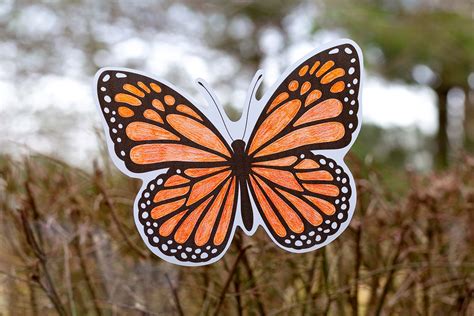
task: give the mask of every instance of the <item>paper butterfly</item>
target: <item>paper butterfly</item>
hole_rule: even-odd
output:
[[[134,206],[135,223],[144,241],[150,250],[163,259],[179,265],[194,266],[213,263],[222,257],[230,245],[237,226],[250,236],[261,226],[278,246],[290,252],[306,252],[325,246],[337,237],[348,225],[354,210],[356,198],[354,180],[342,159],[355,139],[360,128],[359,100],[362,65],[360,49],[351,40],[341,40],[309,54],[290,68],[259,101],[254,96],[263,76],[260,70],[254,78],[246,100],[247,106],[239,122],[230,121],[203,80],[197,80],[199,88],[211,106],[203,109],[168,82],[156,79],[132,70],[108,68],[100,70],[96,76],[98,102],[104,125],[110,153],[116,166],[126,174],[144,180]]]

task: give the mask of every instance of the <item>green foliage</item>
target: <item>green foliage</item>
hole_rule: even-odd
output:
[[[402,79],[408,82],[413,82],[412,70],[414,66],[421,64],[429,66],[438,76],[438,81],[434,85],[442,85],[450,87],[456,86],[467,87],[467,76],[474,70],[474,23],[469,15],[435,8],[417,9],[407,8],[400,4],[385,5],[378,1],[331,1],[328,8],[325,12],[325,18],[319,22],[320,27],[341,27],[366,49],[377,48],[381,50],[383,54],[382,60],[368,58],[369,65],[378,72],[390,79]]]
[[[472,18],[467,12],[452,10],[435,5],[429,6],[422,3],[389,2],[376,0],[351,1],[343,0],[325,1],[326,6],[322,17],[315,28],[321,27],[341,29],[346,32],[364,48],[367,63],[371,69],[391,80],[403,80],[409,83],[414,83],[416,79],[423,84],[431,85],[436,93],[438,100],[438,124],[437,147],[434,153],[437,159],[437,165],[443,167],[447,165],[450,149],[447,132],[448,127],[447,94],[454,87],[460,87],[468,94],[470,89],[468,82],[468,77],[474,70],[474,24]],[[415,67],[422,65],[429,68],[421,78],[416,78],[414,73]],[[464,136],[469,141],[474,135],[466,132]],[[430,71],[434,73],[434,78],[432,78]]]

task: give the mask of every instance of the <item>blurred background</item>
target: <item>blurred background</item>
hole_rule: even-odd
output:
[[[182,315],[382,315],[405,315],[474,314],[474,167],[474,3],[470,0],[442,0],[220,1],[184,1],[0,0],[0,161],[0,315],[156,315],[171,314]],[[212,266],[191,269],[173,266],[151,255],[136,232],[132,217],[133,199],[141,184],[119,173],[108,158],[93,94],[93,76],[100,67],[111,66],[129,67],[167,79],[204,104],[193,83],[200,76],[211,84],[231,119],[238,120],[250,81],[258,68],[265,71],[263,91],[290,65],[322,43],[341,38],[352,38],[363,50],[366,70],[362,98],[364,125],[347,161],[356,178],[359,193],[357,209],[350,228],[329,246],[310,254],[290,255],[276,248],[260,230],[252,239],[239,234],[224,259]]]

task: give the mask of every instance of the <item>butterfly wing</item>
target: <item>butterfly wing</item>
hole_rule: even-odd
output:
[[[262,224],[277,244],[290,251],[302,252],[319,248],[337,237],[347,227],[355,206],[355,192],[354,181],[343,161],[344,153],[358,132],[359,120],[359,90],[361,78],[361,57],[358,49],[350,41],[337,45],[313,54],[294,67],[281,82],[264,106],[263,110],[248,141],[247,151],[252,165],[248,181],[255,205],[262,220]],[[323,156],[318,151],[330,149]]]
[[[334,238],[350,217],[350,208],[354,202],[351,179],[344,167],[338,164],[333,160],[322,155],[315,155],[310,150],[295,156],[289,156],[273,160],[252,163],[249,179],[249,187],[255,202],[256,207],[263,221],[264,226],[277,244],[288,250],[302,252],[318,248],[327,243]]]
[[[231,242],[235,229],[234,221],[236,212],[238,191],[236,178],[227,166],[211,168],[170,168],[166,174],[158,176],[145,187],[139,195],[135,211],[135,218],[143,238],[151,250],[160,257],[170,262],[182,265],[199,265],[208,264],[216,261],[224,254]]]
[[[110,137],[109,147],[119,167],[121,161],[125,165],[125,169],[134,173],[144,173],[174,166],[189,165],[203,166],[202,164],[210,165],[226,164],[231,156],[231,150],[224,138],[214,126],[195,105],[168,84],[131,71],[107,70],[98,73],[97,80],[97,96],[106,132]]]
[[[353,133],[357,130],[358,124],[359,93],[361,69],[359,51],[350,43],[345,43],[340,45],[324,50],[306,59],[293,70],[281,83],[269,99],[256,123],[256,127],[249,138],[247,151],[250,156],[256,159],[272,159],[272,156],[285,155],[289,152],[300,150],[337,149],[347,146],[351,142]]]
[[[97,74],[97,93],[98,101],[108,139],[109,150],[117,166],[126,172],[143,180],[144,184],[135,202],[135,223],[143,239],[151,251],[167,261],[182,265],[204,265],[215,261],[222,256],[230,243],[234,231],[238,189],[235,178],[230,169],[232,152],[225,139],[208,119],[194,104],[168,84],[131,71],[107,69]],[[165,174],[163,169],[168,169]]]

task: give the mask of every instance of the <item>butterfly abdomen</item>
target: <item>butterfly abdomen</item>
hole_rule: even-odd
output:
[[[234,151],[232,159],[232,169],[234,173],[238,180],[240,193],[241,203],[241,213],[243,224],[247,231],[251,230],[253,226],[253,214],[249,197],[249,193],[247,187],[247,182],[248,176],[250,172],[250,162],[248,156],[245,151],[245,142],[242,140],[235,140],[232,144],[233,151]]]

